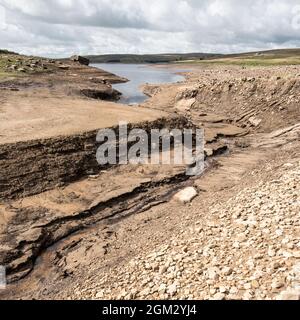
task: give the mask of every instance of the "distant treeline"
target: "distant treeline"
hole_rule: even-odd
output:
[[[187,54],[147,54],[143,55],[125,54],[120,54],[98,55],[92,55],[86,56],[90,61],[92,63],[166,63],[183,61],[188,60],[201,60],[220,57],[223,56],[219,54],[199,53],[189,53]]]

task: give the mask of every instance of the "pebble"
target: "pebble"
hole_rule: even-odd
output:
[[[193,187],[189,187],[182,190],[175,195],[174,198],[175,199],[180,202],[185,204],[191,202],[198,194],[197,190]]]
[[[176,284],[173,284],[168,287],[168,293],[171,295],[169,296],[174,296],[177,292],[177,288]]]
[[[214,295],[213,300],[224,300],[225,298],[225,294],[223,293],[218,293]]]

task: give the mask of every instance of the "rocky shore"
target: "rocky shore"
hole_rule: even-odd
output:
[[[256,185],[244,188],[229,200],[213,205],[199,216],[199,208],[196,201],[188,210],[181,208],[187,221],[180,229],[176,236],[157,247],[152,251],[135,257],[122,267],[113,267],[108,274],[101,273],[84,284],[83,289],[80,285],[71,297],[85,299],[91,298],[114,299],[203,299],[220,300],[285,299],[296,300],[300,299],[300,244],[299,205],[300,163],[296,157],[291,162],[283,163],[281,159],[264,167],[265,173],[272,172],[272,178],[264,176],[266,174],[256,173]]]

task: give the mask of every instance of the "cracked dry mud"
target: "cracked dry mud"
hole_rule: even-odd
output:
[[[300,114],[299,107],[300,67],[241,68],[216,66],[206,67],[191,66],[184,82],[167,85],[150,85],[143,87],[149,99],[138,108],[126,107],[98,99],[104,96],[84,94],[81,89],[88,90],[106,90],[112,82],[125,80],[100,71],[102,79],[98,88],[99,73],[94,69],[70,63],[67,69],[39,76],[26,74],[26,79],[9,81],[9,85],[19,91],[3,90],[0,116],[11,124],[9,128],[1,118],[0,133],[1,142],[0,149],[1,174],[0,187],[0,263],[8,267],[9,287],[0,294],[2,299],[72,299],[179,299],[299,299],[299,289],[299,154]],[[190,178],[185,175],[185,167],[133,165],[100,168],[95,161],[95,135],[98,128],[115,127],[119,120],[127,120],[134,126],[168,128],[201,127],[205,129],[206,170],[202,176]],[[189,204],[180,204],[172,196],[187,186],[194,187],[199,195]],[[0,87],[8,89],[7,80]],[[71,77],[77,81],[69,85]],[[49,111],[47,116],[41,106]],[[16,112],[17,120],[11,116]]]

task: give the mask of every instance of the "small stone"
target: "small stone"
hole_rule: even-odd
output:
[[[229,291],[230,294],[237,294],[238,293],[238,289],[235,287],[231,287]]]
[[[220,277],[219,276],[217,272],[217,269],[215,268],[209,268],[207,271],[207,277],[211,280],[216,280]]]
[[[150,289],[148,288],[146,288],[140,292],[140,295],[143,297],[145,297],[149,295],[150,293]]]
[[[244,286],[244,289],[249,290],[250,290],[252,286],[251,285],[250,283],[246,283]]]
[[[237,241],[236,240],[233,244],[233,248],[238,249],[240,248],[240,243]]]
[[[255,289],[259,288],[260,286],[257,280],[253,280],[251,283],[251,287]]]
[[[126,290],[124,288],[119,294],[117,298],[119,300],[125,299],[124,298],[127,294]]]
[[[272,249],[271,248],[268,252],[268,254],[270,257],[274,257],[276,255],[276,251]]]
[[[211,288],[209,291],[209,292],[211,295],[215,295],[217,290],[215,288]]]
[[[253,292],[249,290],[245,292],[243,296],[243,299],[247,300],[251,300],[253,297]]]
[[[292,289],[281,292],[280,295],[275,299],[278,300],[289,300],[296,301],[300,300],[300,291],[298,290]]]
[[[274,281],[271,285],[272,289],[279,289],[283,287],[284,287],[284,283],[283,283],[280,281]]]
[[[222,285],[219,289],[220,293],[226,293],[227,291],[227,289],[223,286]]]
[[[214,295],[213,300],[215,300],[220,301],[225,299],[225,294],[223,293],[218,293]]]
[[[229,267],[224,267],[222,270],[222,274],[225,274],[223,275],[228,276],[232,274],[233,270]]]
[[[167,286],[165,284],[161,284],[158,289],[158,293],[160,294],[164,294],[166,292]]]
[[[262,121],[262,119],[259,119],[254,117],[250,117],[249,120],[248,120],[251,125],[255,127],[259,126]]]
[[[162,274],[163,274],[167,271],[168,267],[166,266],[162,266],[161,268],[160,266],[159,273]]]
[[[273,262],[271,265],[272,269],[276,270],[280,268],[281,266],[282,265],[278,262]]]
[[[58,68],[64,70],[69,70],[69,66],[65,65],[59,65]]]
[[[168,287],[168,293],[171,295],[169,296],[174,296],[177,292],[177,285],[175,284],[173,284]]]
[[[204,150],[207,157],[209,157],[213,156],[213,152],[214,154],[213,149],[207,148],[206,148]]]
[[[193,187],[189,187],[182,190],[175,195],[174,198],[175,199],[180,202],[185,204],[191,202],[198,194],[197,190]]]
[[[8,68],[12,70],[17,70],[17,65],[12,65]]]
[[[98,299],[102,299],[104,296],[104,291],[102,290],[98,292],[95,297]]]
[[[292,253],[293,257],[299,259],[300,257],[300,251],[296,251]]]

